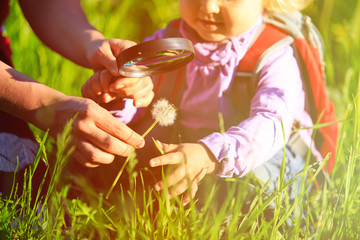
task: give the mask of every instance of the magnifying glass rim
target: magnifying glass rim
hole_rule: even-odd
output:
[[[194,50],[191,41],[185,38],[162,38],[143,42],[127,49],[123,51],[118,55],[117,59],[117,63],[120,74],[127,77],[141,77],[159,74],[169,71],[174,70],[192,61],[194,57]],[[189,53],[189,55],[181,61],[172,63],[161,69],[157,68],[153,69],[150,68],[145,70],[144,69],[138,70],[124,71],[122,67],[131,60],[139,58],[146,56],[151,56],[162,51],[168,51],[170,50],[179,50],[183,52]]]

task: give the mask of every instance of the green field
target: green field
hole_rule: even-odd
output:
[[[179,199],[169,200],[165,194],[150,194],[150,190],[142,192],[144,200],[141,204],[133,200],[139,192],[131,192],[118,193],[116,202],[109,204],[103,197],[87,189],[90,200],[86,203],[80,200],[66,200],[67,187],[62,187],[55,173],[52,184],[54,191],[45,196],[49,198],[35,209],[28,206],[30,195],[26,192],[14,200],[0,199],[0,239],[201,239],[356,239],[360,239],[360,167],[359,163],[360,157],[360,107],[360,2],[356,0],[341,1],[329,0],[318,0],[304,12],[310,15],[323,36],[325,47],[325,57],[328,92],[335,104],[338,118],[343,121],[340,125],[340,136],[336,164],[330,175],[330,181],[323,184],[318,188],[314,188],[308,196],[303,188],[300,195],[293,204],[287,201],[286,183],[280,180],[279,189],[265,200],[261,198],[264,189],[255,186],[256,196],[251,199],[250,211],[242,212],[242,205],[248,200],[246,191],[236,193],[229,187],[229,193],[221,208],[216,213],[210,204],[213,195],[216,195],[216,188],[210,195],[209,200],[202,209],[196,209],[194,201],[186,208],[178,205]],[[70,95],[80,96],[81,85],[91,76],[92,71],[80,67],[56,54],[40,43],[23,17],[16,0],[11,0],[11,14],[5,24],[5,32],[12,39],[13,58],[16,69],[43,83]],[[176,0],[151,0],[143,1],[125,0],[119,1],[83,0],[82,3],[91,23],[101,31],[106,37],[127,39],[139,42],[172,19],[179,16]],[[66,131],[58,147],[58,162],[66,161],[65,145],[68,137]],[[271,219],[266,218],[263,213],[271,201],[275,202],[274,215]],[[44,140],[47,135],[37,129],[33,128],[35,135]],[[285,221],[290,215],[294,221],[292,228],[285,226]],[[312,166],[304,170],[317,173],[319,166]],[[308,213],[303,221],[299,215],[303,208]],[[306,201],[300,201],[301,196],[306,196]],[[160,210],[155,213],[155,203]],[[249,178],[239,180],[248,183]],[[39,159],[45,157],[39,152]],[[42,207],[42,214],[36,210]],[[26,177],[31,178],[31,172]],[[141,184],[140,178],[136,184]]]

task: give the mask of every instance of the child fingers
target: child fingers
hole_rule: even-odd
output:
[[[102,99],[102,97],[101,97],[104,92],[101,86],[101,76],[103,73],[105,71],[107,72],[107,70],[105,70],[103,71],[99,71],[94,73],[85,83],[82,87],[81,90],[82,96],[88,98],[92,99],[95,101],[101,101]]]
[[[192,182],[193,184],[197,184],[205,177],[207,173],[207,169],[205,168],[201,169],[200,171],[195,177]]]
[[[148,84],[152,81],[150,77],[117,77],[115,81],[113,83],[111,87],[115,89],[118,89],[122,87],[131,88],[136,86],[140,84]]]
[[[164,180],[165,181],[167,186],[170,187],[178,183],[183,179],[185,178],[186,174],[186,169],[184,165],[179,165],[178,167],[174,169],[171,173],[166,176]],[[164,185],[163,181],[159,181],[154,185],[155,190],[160,191],[162,188],[163,190]]]
[[[170,188],[169,195],[170,198],[184,194],[184,196],[182,200],[182,204],[185,205],[189,203],[192,198],[194,198],[198,189],[198,184],[206,175],[206,169],[201,169],[199,173],[191,180],[191,179],[186,173],[186,169],[184,172],[179,168],[174,171],[167,177],[165,181],[167,181],[167,186]],[[155,186],[155,190],[159,191],[164,188],[163,187],[163,182],[158,182]],[[178,173],[174,172],[176,171],[180,171]],[[191,188],[189,189],[190,184]]]
[[[89,90],[91,90],[95,95],[100,96],[102,93],[101,84],[100,86],[101,76],[103,71],[99,71],[99,72],[94,73],[94,75],[90,77],[89,81],[86,81],[90,83]]]
[[[107,70],[102,70],[100,73],[100,79],[99,83],[100,91],[104,93],[109,92],[110,86],[114,79],[113,75]]]
[[[104,103],[108,103],[115,99],[117,97],[109,91],[111,83],[114,81],[114,76],[107,70],[102,70],[100,74],[99,86],[101,90],[100,90],[102,94],[101,96],[102,100]]]
[[[139,78],[132,78],[122,77],[118,77],[116,78],[115,78],[111,85],[110,84],[110,88],[109,86],[110,91],[116,92],[124,88],[130,88],[134,86],[139,80]]]
[[[191,200],[192,199],[194,198],[198,189],[198,187],[197,183],[193,182],[192,181],[191,189],[185,193],[182,199],[182,202],[183,206],[187,205]]]
[[[109,88],[112,81],[113,81],[113,77],[109,71],[105,69],[105,70],[98,71],[94,73],[82,87],[81,90],[82,96],[88,98],[92,99],[98,102],[103,102],[107,103],[113,100],[114,100],[115,96],[109,92]]]
[[[134,106],[137,107],[146,107],[150,105],[151,104],[154,97],[154,93],[152,90],[151,92],[144,96],[138,99],[139,98],[135,98],[134,101]]]
[[[110,93],[103,93],[101,97],[102,98],[102,102],[107,103],[111,102],[113,100],[117,98]]]
[[[94,73],[84,84],[81,89],[81,93],[83,97],[89,98],[94,100],[100,95],[95,92],[94,91],[93,85],[98,81],[100,73],[98,72]]]
[[[133,97],[140,92],[144,91],[147,92],[152,91],[153,87],[153,83],[149,77],[144,77],[146,78],[119,78],[114,81],[111,85],[110,87],[110,91],[121,94],[128,97]]]
[[[135,94],[133,97],[134,101],[134,106],[137,107],[145,107],[149,105],[152,101],[154,97],[154,92],[152,91],[152,87],[148,87],[144,89],[143,89]]]
[[[182,200],[182,204],[185,205],[189,203],[192,198],[194,198],[198,189],[198,183],[205,177],[207,172],[205,168],[203,169],[200,170],[200,171],[195,177],[192,181],[191,184],[191,188],[184,196]]]
[[[171,165],[178,164],[182,162],[184,157],[183,158],[183,153],[181,152],[168,153],[164,147],[163,148],[164,152],[167,153],[158,157],[154,158],[149,161],[149,165],[152,167],[155,167],[167,165]]]
[[[130,97],[135,100],[139,100],[145,98],[150,94],[152,93],[152,86],[144,86],[144,87],[136,89],[127,89],[129,88],[123,89],[123,91],[125,96]]]
[[[192,198],[194,198],[196,193],[198,189],[198,183],[205,177],[206,173],[206,169],[202,169],[192,180],[189,176],[187,176],[183,178],[171,188],[170,192],[170,196],[172,197],[177,196],[184,194],[183,200],[183,204],[187,204],[191,199]],[[171,186],[170,182],[169,184],[168,182],[168,186]],[[189,186],[191,186],[190,190]]]
[[[181,194],[185,193],[187,189],[188,189],[190,184],[189,185],[190,179],[186,178],[184,178],[173,187],[171,189],[169,192],[169,194],[170,198],[181,195]]]

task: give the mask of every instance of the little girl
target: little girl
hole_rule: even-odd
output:
[[[305,96],[298,66],[292,47],[286,46],[272,54],[266,61],[259,75],[258,83],[251,99],[249,113],[241,113],[236,107],[248,98],[238,101],[233,98],[232,88],[236,68],[256,37],[262,25],[264,16],[268,11],[287,12],[303,9],[309,1],[300,0],[179,0],[179,5],[182,16],[178,25],[179,35],[192,41],[195,51],[195,59],[184,68],[182,84],[178,94],[173,100],[178,109],[177,123],[170,129],[157,127],[150,135],[163,142],[172,144],[159,143],[166,154],[154,157],[150,153],[152,147],[149,140],[144,153],[138,155],[140,162],[150,159],[149,164],[152,169],[159,166],[174,165],[173,170],[165,176],[170,196],[183,195],[182,203],[187,204],[197,191],[199,182],[208,174],[214,174],[222,178],[233,177],[242,177],[251,172],[262,181],[266,182],[270,179],[269,186],[275,188],[285,150],[285,180],[303,169],[305,163],[304,157],[285,144],[291,133],[295,118],[303,128],[314,124],[305,109]],[[141,133],[149,126],[147,110],[135,108],[129,99],[125,103],[121,103],[122,109],[116,112],[117,117]],[[172,91],[168,84],[176,79],[179,71],[175,71],[153,79],[156,93],[155,99],[168,96]],[[301,136],[306,144],[311,147],[313,155],[321,159],[319,152],[311,144],[311,129],[303,132]],[[148,40],[167,37],[169,31],[161,28]],[[220,133],[219,112],[223,117],[226,132]],[[165,184],[159,178],[154,186],[155,190],[161,190]],[[91,78],[88,83],[99,81],[101,79]],[[244,96],[237,96],[240,100]]]

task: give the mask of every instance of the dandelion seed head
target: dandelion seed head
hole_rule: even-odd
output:
[[[174,105],[169,103],[167,99],[162,98],[153,104],[153,107],[151,111],[154,120],[158,122],[160,126],[169,126],[173,124],[174,124],[177,115],[175,106]]]

